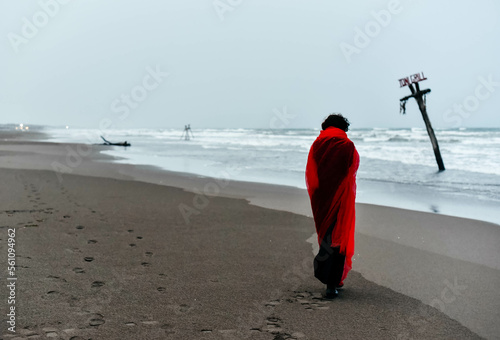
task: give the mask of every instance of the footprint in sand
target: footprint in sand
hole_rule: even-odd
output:
[[[92,262],[94,259],[93,257],[84,257],[84,261],[88,262]]]
[[[132,243],[128,245],[131,247],[135,247],[137,245],[133,243]]]
[[[61,294],[57,291],[48,291],[46,294],[47,297],[50,298],[56,298]]]
[[[105,282],[99,281],[94,281],[91,286],[93,288],[97,288],[101,287],[105,285]]]
[[[86,273],[85,272],[83,268],[76,267],[78,268],[75,268],[72,270],[76,273],[80,273],[78,274],[82,273]]]
[[[85,228],[84,227],[84,226],[79,225],[75,228],[80,230]]]
[[[89,321],[89,325],[94,327],[98,327],[106,322],[104,321],[106,320],[99,318],[94,318]]]
[[[97,243],[97,240],[88,240],[88,244],[93,244]]]
[[[179,305],[170,305],[167,307],[173,309],[174,313],[178,315],[187,313],[194,309],[195,308],[186,304],[183,304]]]
[[[58,332],[57,334],[58,329],[49,327],[45,327],[47,328],[43,328],[44,333],[45,331],[45,336],[49,338],[58,338],[59,336]]]
[[[150,263],[146,262],[142,262],[141,265],[145,267],[150,267]]]
[[[302,292],[298,292],[292,299],[293,302],[297,302],[301,304],[307,311],[322,310],[326,310],[331,307],[327,306],[329,300],[325,300],[320,293]]]
[[[284,301],[291,303],[300,303],[308,311],[325,309],[329,309],[329,307],[325,306],[328,302],[323,300],[320,293],[300,292],[295,292],[295,296],[284,299],[276,299],[268,301],[265,305],[266,307],[271,308],[278,306]],[[281,327],[282,320],[278,317],[272,315],[266,318],[266,326],[259,328],[257,327],[249,329],[250,333],[263,332],[274,334],[274,340],[289,339],[293,340],[296,339],[301,339],[305,338],[305,334],[298,332],[287,332]],[[269,309],[270,313],[274,309]]]
[[[280,300],[273,300],[268,302],[264,305],[267,307],[274,307],[282,303],[281,302]]]
[[[143,237],[142,236],[138,236],[135,238],[139,239],[143,239]]]
[[[53,279],[58,281],[67,282],[67,280],[58,276],[56,276],[50,275],[46,277],[49,279]]]
[[[126,231],[130,232],[128,233],[131,233],[135,230],[130,229]]]
[[[145,255],[148,257],[152,257],[153,253],[154,252],[145,252]]]
[[[162,292],[166,291],[166,288],[165,287],[159,287],[156,289],[160,292]]]
[[[266,325],[262,330],[262,331],[271,333],[275,334],[282,333],[282,329],[280,324],[282,320],[276,317],[268,317],[266,320]]]
[[[271,316],[266,319],[266,325],[262,329],[258,328],[253,328],[249,331],[254,331],[266,332],[270,333],[274,335],[274,340],[283,340],[287,339],[292,340],[302,339],[306,337],[304,334],[299,332],[295,332],[291,334],[284,331],[281,325],[282,321],[281,319],[277,317]]]

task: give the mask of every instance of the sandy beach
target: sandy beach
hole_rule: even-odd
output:
[[[313,277],[314,226],[306,192],[295,188],[208,178],[165,171],[152,167],[112,163],[110,158],[98,152],[110,147],[34,142],[14,132],[0,135],[0,233],[3,280],[2,296],[8,296],[7,248],[8,230],[15,227],[16,278],[16,332],[8,332],[8,304],[3,297],[1,334],[4,339],[404,339],[500,339],[500,248],[500,226],[480,221],[365,204],[357,204],[356,252],[353,268],[338,298],[332,301],[321,298],[325,287]]]

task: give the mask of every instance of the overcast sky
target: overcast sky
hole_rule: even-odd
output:
[[[402,1],[222,0],[133,1],[129,0],[62,0],[0,2],[0,123],[14,123],[75,126],[95,128],[112,126],[118,128],[146,127],[177,128],[189,123],[195,128],[267,128],[271,127],[304,128],[318,127],[325,116],[332,112],[341,112],[350,119],[353,127],[424,127],[421,115],[414,100],[408,102],[406,116],[399,115],[399,99],[410,93],[408,87],[400,88],[398,79],[421,71],[429,79],[419,84],[433,91],[427,97],[428,111],[434,127],[500,127],[500,1],[469,1]]]

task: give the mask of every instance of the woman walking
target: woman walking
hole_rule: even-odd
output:
[[[356,179],[356,173],[359,166],[359,156],[353,143],[346,135],[350,122],[340,114],[331,114],[322,124],[322,130],[310,149],[306,169],[306,182],[312,208],[320,249],[314,260],[315,277],[327,285],[326,298],[333,298],[337,296],[337,288],[342,287],[345,278],[352,267],[352,257],[354,253],[355,213]]]

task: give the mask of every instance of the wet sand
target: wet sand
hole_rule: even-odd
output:
[[[312,276],[313,250],[309,241],[315,229],[303,191],[292,188],[219,180],[166,172],[149,167],[112,164],[97,151],[105,147],[95,146],[89,149],[73,144],[57,144],[11,141],[0,143],[1,207],[0,211],[1,253],[6,254],[7,228],[16,227],[17,278],[17,333],[12,335],[3,327],[3,337],[81,339],[372,339],[455,339],[498,338],[499,305],[496,290],[500,283],[497,256],[498,226],[482,222],[384,207],[358,205],[357,253],[352,271],[338,299],[330,301],[320,298],[325,287]],[[466,251],[477,243],[484,244],[482,251]],[[54,164],[68,173],[54,173]],[[0,265],[7,267],[5,255]],[[5,302],[2,311],[8,311]]]

